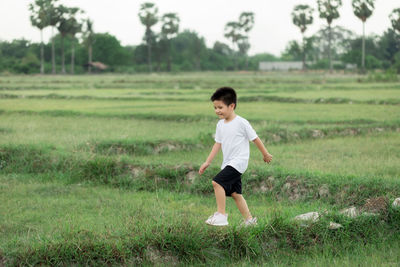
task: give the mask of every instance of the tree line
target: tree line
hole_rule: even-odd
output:
[[[314,9],[308,5],[298,5],[294,7],[291,15],[293,24],[299,28],[302,34],[302,42],[293,40],[288,43],[284,51],[279,57],[266,53],[251,56],[247,55],[250,48],[249,34],[255,24],[255,16],[253,12],[242,12],[237,19],[226,23],[223,34],[230,44],[218,41],[210,48],[206,47],[205,40],[194,31],[188,30],[180,31],[180,19],[177,13],[160,14],[157,6],[151,2],[142,3],[137,15],[145,29],[143,43],[135,46],[122,46],[116,37],[108,33],[95,33],[93,21],[84,17],[84,11],[76,7],[68,7],[57,4],[58,0],[36,0],[28,6],[31,13],[30,18],[32,25],[39,29],[41,36],[41,43],[33,43],[23,39],[9,42],[0,42],[0,71],[23,73],[67,73],[67,65],[71,74],[76,73],[92,72],[93,62],[97,61],[108,65],[107,71],[124,72],[182,71],[217,70],[257,70],[259,61],[302,61],[304,69],[308,68],[323,69],[344,68],[346,63],[356,64],[364,73],[366,69],[383,69],[392,68],[400,72],[400,8],[394,9],[388,18],[392,25],[380,36],[365,36],[365,22],[372,15],[374,8],[374,0],[351,0],[354,13],[362,22],[363,32],[361,37],[342,27],[331,25],[340,16],[339,9],[342,4],[342,0],[317,0],[319,17],[325,19],[327,24],[308,38],[305,34],[314,19]],[[42,32],[47,27],[51,27],[52,33],[49,43],[43,43]],[[160,32],[153,31],[154,26],[160,22]]]

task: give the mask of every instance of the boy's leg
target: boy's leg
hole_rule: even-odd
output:
[[[252,216],[248,208],[247,203],[242,194],[239,194],[235,192],[233,193],[232,194],[232,198],[234,199],[237,206],[239,210],[244,218],[244,219],[249,220],[247,219],[252,219]]]
[[[217,209],[218,212],[225,215],[226,197],[224,188],[216,182],[212,180],[212,184],[214,189],[216,199]]]

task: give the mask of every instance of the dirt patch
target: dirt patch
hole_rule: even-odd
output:
[[[264,193],[273,191],[273,190],[275,186],[275,178],[272,176],[270,176],[266,179],[264,179],[259,182],[257,180],[253,181],[251,187],[254,193]],[[257,175],[255,174],[250,175],[253,177],[257,177]]]
[[[280,142],[282,138],[280,138],[282,137],[277,134],[273,134],[272,137],[273,141],[276,142]]]
[[[371,198],[366,200],[366,202],[362,208],[363,211],[371,213],[386,213],[388,210],[388,199],[385,197],[377,197],[375,198]]]
[[[167,152],[169,152],[180,149],[181,147],[177,144],[167,143],[163,143],[158,145],[154,148],[154,152],[157,154]]]
[[[361,131],[360,129],[352,128],[348,128],[350,129],[345,129],[340,132],[339,131],[339,135],[344,136],[353,136],[358,135],[362,132]]]
[[[134,166],[129,166],[129,169],[133,177],[133,178],[137,178],[141,176],[142,174],[143,176],[143,170],[141,168]]]
[[[6,266],[5,263],[6,265],[6,261],[5,258],[1,255],[1,251],[0,253],[0,267],[2,267]]]
[[[199,174],[195,171],[191,171],[187,173],[186,176],[186,182],[189,184],[193,184],[196,179],[198,175]]]
[[[180,263],[178,258],[167,251],[162,251],[154,247],[151,246],[146,249],[145,254],[145,258],[152,263],[157,266],[176,266]]]
[[[326,198],[330,196],[330,192],[329,187],[327,184],[323,184],[322,187],[321,185],[318,191],[318,194],[320,198]]]
[[[314,130],[312,130],[312,137],[317,138],[323,138],[325,134],[320,130],[316,129]]]
[[[281,191],[281,192],[289,198],[289,200],[295,201],[298,200],[302,200],[309,197],[313,197],[314,199],[314,191],[312,187],[303,183],[303,182],[297,179],[291,178],[293,177],[288,176],[286,179],[286,183],[282,186]]]

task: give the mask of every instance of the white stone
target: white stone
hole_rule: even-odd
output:
[[[344,227],[342,225],[337,223],[331,222],[330,223],[330,224],[328,228],[333,230],[338,229]]]
[[[286,183],[283,187],[284,190],[289,190],[291,186],[291,184],[290,183]]]
[[[191,184],[194,183],[195,180],[198,174],[198,173],[194,171],[189,171],[191,172],[187,173],[186,178],[187,176],[187,179]]]
[[[329,186],[327,184],[323,184],[319,189],[318,193],[320,197],[328,197],[330,193],[329,190]]]
[[[318,212],[307,212],[309,213],[302,214],[295,217],[294,219],[300,221],[310,221],[314,222],[318,221],[320,216]]]
[[[396,198],[392,204],[392,207],[397,208],[395,207],[400,207],[400,198]]]
[[[357,211],[356,207],[349,207],[351,208],[344,209],[339,212],[339,213],[351,218],[357,217],[359,212]]]

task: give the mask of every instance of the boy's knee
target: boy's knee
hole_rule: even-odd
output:
[[[233,192],[231,195],[231,197],[235,200],[236,200],[240,199],[242,195],[240,194],[235,193],[237,192]]]
[[[212,182],[213,187],[215,187],[219,185],[217,182],[213,181]]]

